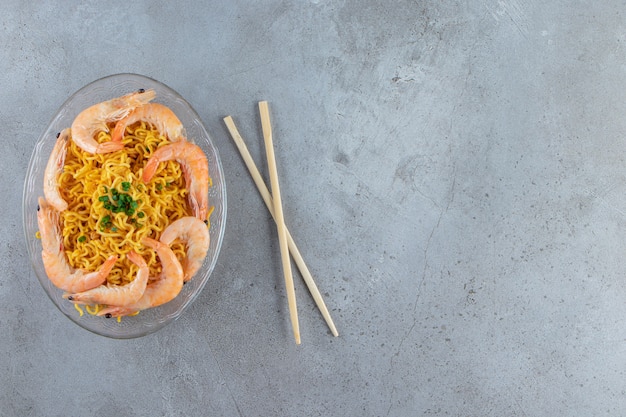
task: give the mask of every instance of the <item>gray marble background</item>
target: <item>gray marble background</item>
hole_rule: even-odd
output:
[[[624,276],[626,209],[626,117],[626,34],[624,2],[486,0],[474,2],[432,1],[142,1],[28,2],[8,0],[0,12],[0,116],[4,149],[0,154],[2,220],[0,227],[0,416],[593,416],[626,414],[626,283]],[[52,116],[69,95],[96,78],[120,72],[136,72],[162,81],[181,93],[199,113],[221,154],[227,183],[229,221],[215,273],[197,300],[177,322],[148,337],[123,341],[107,339],[85,331],[60,314],[39,285],[26,253],[21,214],[22,186],[32,148]],[[340,336],[333,338],[299,276],[295,274],[303,345],[295,346],[291,333],[275,227],[221,119],[232,114],[267,179],[257,101],[270,101],[285,217],[335,320]]]

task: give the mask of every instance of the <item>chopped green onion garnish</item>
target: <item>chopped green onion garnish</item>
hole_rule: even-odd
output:
[[[86,236],[82,235],[84,236],[80,236],[78,239],[78,242],[82,243],[86,241],[87,237],[86,239]]]
[[[99,197],[99,201],[103,201],[103,207],[107,210],[114,214],[121,213],[125,213],[129,218],[126,220],[138,227],[142,226],[131,216],[136,214],[140,218],[146,217],[144,212],[135,213],[142,202],[142,200],[135,201],[131,195],[125,192],[121,192],[113,188],[109,188],[110,195],[104,195]],[[112,217],[108,215],[102,218],[100,222],[100,231],[104,232],[107,228],[114,232],[118,230],[117,227],[112,226]],[[132,184],[129,182],[121,182],[121,188],[125,191],[129,191]],[[163,188],[163,184],[157,184],[157,189],[160,190]],[[143,188],[141,184],[137,185],[137,189]]]

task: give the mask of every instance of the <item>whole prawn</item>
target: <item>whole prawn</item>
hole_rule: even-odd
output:
[[[70,138],[70,129],[66,128],[57,135],[57,139],[49,158],[44,173],[44,195],[48,203],[56,210],[61,212],[67,209],[68,205],[61,195],[58,182],[58,175],[62,172],[67,152],[67,145]]]
[[[131,125],[139,121],[145,121],[153,124],[160,133],[166,135],[171,142],[176,142],[181,140],[185,140],[185,133],[183,125],[174,112],[167,106],[157,103],[149,103],[136,108],[127,116],[117,122],[112,133],[112,141],[122,141],[124,136],[126,127]]]
[[[114,255],[110,256],[102,265],[99,270],[92,272],[72,268],[69,264],[64,253],[62,237],[60,229],[59,212],[55,210],[48,204],[44,198],[40,197],[39,202],[37,217],[42,246],[42,259],[46,273],[51,282],[57,287],[65,291],[72,293],[85,291],[96,287],[102,284],[106,279],[118,258]]]
[[[82,292],[67,295],[63,296],[76,304],[102,304],[118,306],[123,306],[131,304],[139,300],[145,291],[149,275],[149,269],[144,259],[134,251],[130,251],[126,257],[139,268],[135,279],[127,285],[119,286],[113,286],[101,285],[95,288]]]
[[[141,90],[129,94],[96,104],[82,111],[74,120],[71,127],[72,140],[83,150],[92,154],[113,152],[122,149],[124,145],[121,141],[110,141],[99,144],[94,137],[95,133],[99,131],[108,131],[107,123],[117,121],[125,117],[135,108],[145,104],[155,98],[156,94],[154,90]]]
[[[127,315],[150,308],[159,306],[168,302],[175,298],[179,293],[182,288],[183,282],[183,269],[172,250],[168,246],[161,242],[150,238],[143,238],[142,243],[156,251],[162,266],[162,271],[159,276],[155,281],[148,284],[142,296],[137,302],[123,306],[110,306],[100,311],[97,315],[108,317],[118,317]]]
[[[174,160],[180,164],[185,178],[186,186],[189,192],[188,196],[189,202],[195,217],[203,221],[207,221],[208,209],[208,195],[209,181],[208,162],[206,156],[200,147],[188,141],[181,141],[165,145],[157,149],[148,160],[143,170],[142,179],[144,183],[148,183],[156,173],[159,163]]]
[[[184,282],[189,281],[201,267],[206,256],[210,242],[209,230],[204,222],[196,217],[188,216],[179,219],[170,224],[163,232],[159,240],[163,243],[169,246],[174,240],[179,239],[186,245],[186,257],[182,265],[184,273]]]

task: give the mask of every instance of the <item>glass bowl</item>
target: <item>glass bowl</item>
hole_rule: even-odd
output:
[[[186,101],[176,92],[167,86],[153,79],[135,74],[116,74],[99,79],[85,86],[72,95],[61,107],[37,142],[31,156],[26,176],[23,193],[23,224],[28,252],[36,275],[43,288],[57,308],[72,321],[87,330],[103,336],[120,339],[140,337],[156,331],[177,319],[194,300],[206,284],[216,264],[225,231],[226,211],[226,193],[224,175],[218,152],[198,115]],[[84,109],[94,104],[138,90],[143,89],[155,89],[157,95],[154,101],[164,104],[174,111],[184,125],[188,139],[201,147],[207,156],[212,185],[209,189],[209,205],[215,207],[210,216],[210,245],[207,256],[202,267],[191,281],[186,283],[177,297],[164,305],[143,311],[135,316],[123,317],[121,321],[91,315],[86,312],[81,316],[72,303],[62,298],[64,292],[53,285],[46,275],[41,256],[41,242],[36,236],[38,230],[37,219],[38,197],[43,196],[43,179],[44,171],[58,132],[65,128],[70,127],[75,117]]]

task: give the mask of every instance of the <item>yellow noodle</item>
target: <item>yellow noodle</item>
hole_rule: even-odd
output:
[[[151,278],[159,275],[161,268],[154,251],[141,244],[141,239],[147,236],[157,240],[165,228],[172,222],[182,217],[191,215],[187,202],[187,192],[180,165],[172,161],[160,164],[154,177],[149,184],[143,184],[141,177],[145,163],[157,148],[170,142],[155,129],[142,121],[127,128],[124,143],[124,150],[108,154],[87,154],[70,141],[63,173],[59,177],[60,188],[69,207],[61,213],[64,249],[70,264],[74,267],[92,271],[98,269],[109,256],[117,254],[119,259],[108,278],[108,285],[123,285],[133,280],[138,268],[125,257],[131,249],[140,254],[149,265]],[[127,194],[136,204],[133,214],[115,213],[105,207],[107,202],[100,199],[107,195],[110,204],[113,199],[113,188],[120,194]],[[175,243],[171,248],[181,261],[185,256],[184,245]],[[95,138],[100,142],[111,141],[110,133],[100,131]],[[130,183],[128,190],[124,190],[124,183]],[[139,217],[138,213],[143,213],[143,217]]]
[[[210,225],[210,218],[215,208],[215,206],[211,206],[208,211],[207,218],[207,226],[210,230],[211,223]]]
[[[95,315],[102,309],[100,305],[91,306],[89,305],[85,305],[85,308],[89,314],[94,315]],[[81,315],[82,317],[82,314]]]
[[[78,311],[80,317],[82,317],[84,313],[82,309],[78,304],[74,304],[75,309]]]

